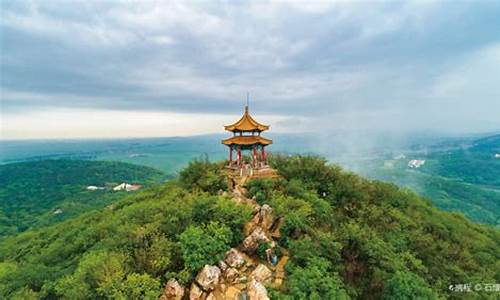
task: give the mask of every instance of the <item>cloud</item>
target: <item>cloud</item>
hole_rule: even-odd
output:
[[[251,95],[252,109],[261,114],[298,120],[302,129],[314,129],[317,123],[323,131],[344,128],[397,128],[411,130],[416,128],[471,131],[499,129],[500,122],[491,117],[482,120],[480,114],[491,116],[491,108],[498,108],[492,99],[499,99],[494,77],[499,79],[498,57],[500,4],[494,2],[454,3],[427,1],[392,2],[296,1],[209,2],[189,1],[44,1],[2,2],[1,85],[2,115],[12,117],[42,110],[47,112],[63,108],[69,113],[84,109],[129,113],[135,111],[193,115],[235,113],[240,112],[247,90]],[[283,129],[299,130],[297,123],[282,121]],[[458,119],[460,114],[467,114],[467,122],[446,122],[447,118]],[[89,129],[88,136],[100,133]]]
[[[48,137],[49,132],[51,138],[82,138],[89,137],[88,132],[99,132],[98,137],[103,138],[157,137],[166,136],[182,136],[213,133],[222,131],[222,125],[238,120],[240,116],[234,115],[207,113],[203,114],[142,111],[125,111],[101,109],[81,109],[53,108],[47,110],[43,109],[35,111],[26,112],[22,114],[10,114],[1,120],[1,134],[3,139],[34,138]],[[280,124],[284,118],[283,116],[261,115],[265,120],[273,123]],[[273,132],[280,132],[279,125],[276,131],[273,127]]]

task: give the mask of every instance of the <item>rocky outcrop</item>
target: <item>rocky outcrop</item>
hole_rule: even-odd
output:
[[[256,227],[250,235],[246,237],[242,243],[242,250],[249,254],[253,254],[258,247],[261,243],[269,242],[270,240],[266,235],[264,231],[261,227]]]
[[[225,263],[229,266],[233,268],[240,268],[245,262],[245,260],[242,254],[237,249],[231,248],[225,255]]]
[[[270,229],[273,223],[274,218],[273,216],[273,212],[272,208],[268,205],[264,204],[261,208],[258,214],[259,218],[259,224],[263,229],[268,230]]]
[[[217,284],[218,286],[219,282],[221,273],[220,269],[216,266],[213,266],[205,265],[203,269],[199,272],[195,279],[196,281],[204,291],[210,291],[214,289]]]
[[[234,283],[239,276],[240,275],[237,269],[233,268],[229,268],[224,272],[224,276],[227,282],[230,283]]]
[[[249,205],[253,208],[253,215],[252,220],[245,224],[244,231],[245,238],[237,248],[232,248],[225,253],[224,259],[219,261],[216,266],[206,265],[199,271],[189,290],[189,299],[198,300],[238,299],[265,300],[269,299],[266,288],[263,284],[271,284],[275,287],[279,287],[282,283],[285,275],[284,267],[288,258],[286,253],[275,267],[267,261],[259,259],[255,253],[258,247],[263,243],[271,242],[273,248],[276,243],[272,240],[279,237],[279,230],[284,220],[274,217],[272,208],[266,204],[260,206],[255,199],[249,199],[245,196],[246,192],[243,186],[245,178],[240,178],[240,182],[235,182],[232,192],[233,202]],[[166,285],[161,300],[180,300],[186,292],[176,280],[170,280]],[[223,196],[228,195],[221,191],[219,194]]]
[[[193,282],[190,289],[189,298],[191,300],[205,300],[207,294],[194,282]]]
[[[248,291],[248,295],[250,300],[269,300],[268,294],[266,289],[262,283],[253,279],[249,284],[247,291]]]
[[[244,231],[245,235],[249,235],[252,232],[259,227],[266,231],[270,230],[274,222],[273,210],[269,205],[265,204],[263,205],[254,207],[253,217],[251,221],[245,224]]]
[[[225,272],[228,267],[229,269],[229,266],[225,263],[227,262],[220,260],[222,261],[219,261],[218,265],[219,269],[223,272]]]
[[[263,264],[259,264],[252,272],[250,276],[250,278],[262,283],[269,282],[273,274],[271,270]]]
[[[178,281],[174,279],[170,279],[166,284],[162,295],[159,300],[180,300],[183,298],[185,291],[184,287],[181,286]]]

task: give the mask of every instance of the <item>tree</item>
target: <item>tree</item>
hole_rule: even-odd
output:
[[[230,243],[232,239],[232,234],[230,228],[223,224],[216,222],[210,222],[208,225],[194,226],[189,227],[180,235],[179,240],[183,258],[187,267],[192,271],[196,271],[201,268],[206,264],[214,264],[223,258],[224,254],[230,247]]]
[[[127,276],[126,280],[122,283],[121,294],[127,299],[142,299],[149,300],[158,299],[160,292],[160,282],[147,274],[142,274],[132,273]]]
[[[94,298],[98,296],[102,296],[110,298],[115,298],[115,296],[120,294],[121,283],[125,275],[124,263],[125,257],[123,254],[104,251],[98,251],[96,252],[91,252],[84,257],[80,262],[76,271],[72,275],[64,277],[56,284],[56,290],[58,294],[68,299],[77,299]]]
[[[227,190],[227,185],[226,178],[222,174],[220,166],[214,163],[210,163],[207,159],[199,159],[191,162],[189,164],[185,169],[180,172],[180,183],[186,188],[195,190],[199,190],[213,194],[216,194],[220,190]]]
[[[397,271],[393,276],[388,282],[384,294],[384,299],[394,300],[429,299],[438,299],[437,294],[429,288],[423,279],[413,273],[401,271]]]
[[[305,267],[293,266],[290,267],[290,275],[288,279],[289,295],[294,299],[349,299],[349,297],[343,288],[342,282],[337,273],[333,273],[330,271],[331,267],[330,263],[325,259],[319,257],[315,257],[310,259]]]

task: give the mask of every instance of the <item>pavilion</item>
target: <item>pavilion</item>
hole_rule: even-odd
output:
[[[248,166],[243,163],[242,151],[247,150],[251,151],[252,156],[251,169],[267,168],[267,162],[266,158],[265,147],[272,144],[272,140],[261,136],[261,133],[269,129],[269,125],[262,124],[253,119],[249,112],[248,105],[246,105],[243,116],[236,122],[230,125],[224,126],[226,130],[233,133],[232,137],[222,140],[222,144],[223,144],[229,147],[229,167],[231,168],[240,169]],[[233,152],[236,152],[236,160],[233,160]]]

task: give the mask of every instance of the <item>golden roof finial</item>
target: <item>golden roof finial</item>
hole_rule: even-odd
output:
[[[246,104],[245,108],[245,112],[248,113],[249,103],[249,92],[247,92]]]

